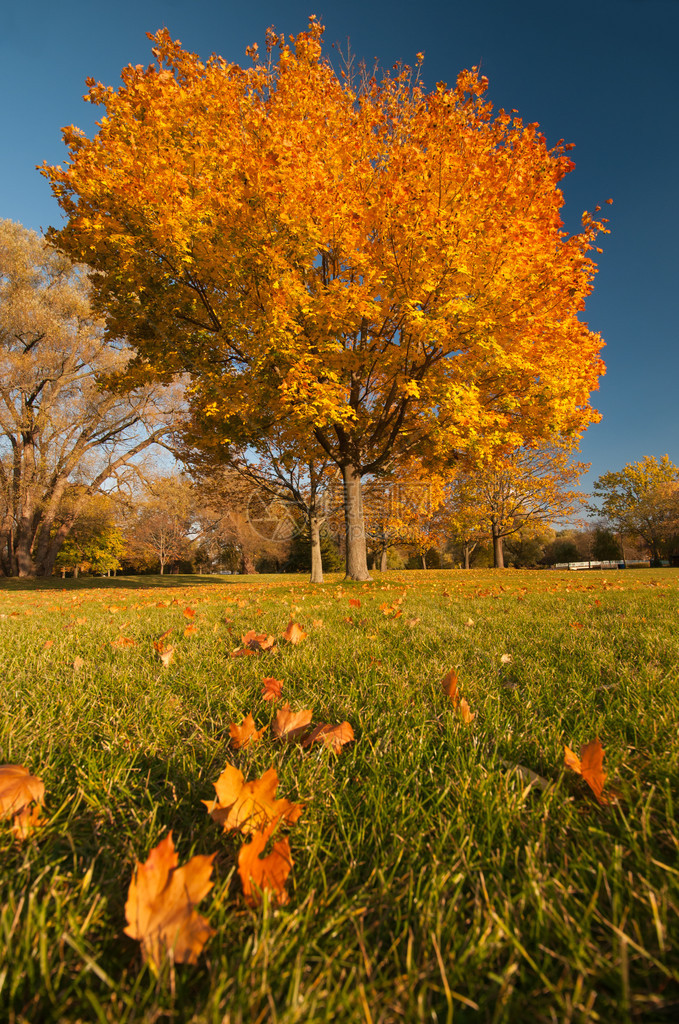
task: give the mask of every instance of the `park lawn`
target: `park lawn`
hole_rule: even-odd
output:
[[[45,781],[46,823],[21,842],[0,822],[0,1019],[18,1022],[368,1022],[667,1022],[679,1015],[679,871],[677,818],[679,750],[679,570],[564,573],[479,570],[376,574],[373,583],[309,585],[302,577],[177,577],[30,583],[5,579],[0,587],[1,728],[0,763],[21,763]],[[124,907],[134,868],[171,829],[182,864],[192,855],[216,853],[213,889],[198,907],[215,931],[196,964],[167,965],[157,974],[143,962],[139,943],[124,935]],[[221,831],[203,806],[228,761],[252,778],[274,765],[281,780],[277,795],[304,802],[303,816],[287,832],[294,862],[287,905],[246,906],[235,866],[243,837]],[[313,708],[313,722],[351,722],[357,740],[339,752],[277,741],[267,732],[255,747],[229,750],[229,724],[252,712],[259,727],[272,720],[278,706],[260,698],[264,676],[277,677],[293,709]],[[600,805],[582,777],[564,767],[564,744],[576,750],[598,735],[603,743],[611,803]],[[279,638],[274,652],[231,658],[249,628]],[[452,668],[475,719],[467,725],[440,686]],[[152,643],[170,628],[175,661],[163,668]],[[296,646],[280,639],[291,617],[309,634]]]

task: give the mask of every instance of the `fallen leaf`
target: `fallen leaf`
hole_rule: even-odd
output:
[[[443,679],[441,683],[443,691],[451,700],[456,708],[459,700],[457,694],[458,686],[458,678],[455,670],[451,669]]]
[[[77,672],[83,668],[85,664],[84,660],[80,656],[76,656],[73,661],[72,666],[74,671]]]
[[[344,745],[355,740],[353,729],[349,722],[346,721],[338,725],[324,724],[317,725],[303,742],[302,747],[307,748],[315,742],[320,742],[336,753],[339,753]]]
[[[262,690],[261,695],[263,700],[270,701],[278,699],[282,693],[283,680],[279,680],[273,677],[265,677],[262,681]]]
[[[168,631],[157,640],[153,642],[153,646],[162,663],[163,667],[168,668],[173,661],[175,649],[172,645],[165,646],[162,639],[172,631]]]
[[[418,625],[422,621],[418,616],[414,618],[410,618],[406,620],[407,625],[412,628]]]
[[[157,969],[168,954],[176,962],[195,963],[206,942],[213,932],[206,919],[197,913],[194,907],[207,895],[214,883],[210,880],[215,854],[207,856],[196,855],[180,868],[171,833],[152,849],[145,863],[137,862],[125,907],[127,926],[124,930],[127,935],[142,942],[144,957]]]
[[[192,636],[197,634],[198,630],[196,626],[192,624],[190,624],[185,627],[183,635],[186,637]]]
[[[468,626],[470,627],[474,625],[474,621],[472,618],[468,618],[465,622],[464,625]]]
[[[136,646],[136,641],[128,637],[122,636],[110,642],[110,645],[115,648],[127,648],[131,647]]]
[[[32,775],[23,765],[3,764],[0,768],[0,817],[7,817],[18,814],[28,805],[33,802],[42,803],[44,799],[44,785],[41,779]]]
[[[238,868],[246,901],[250,906],[257,906],[261,901],[262,890],[270,891],[278,904],[282,905],[288,902],[289,896],[284,887],[293,864],[288,839],[283,837],[274,843],[270,853],[264,857],[261,856],[268,842],[279,823],[275,818],[264,830],[252,832],[250,841],[245,843],[239,851]]]
[[[254,630],[250,630],[241,637],[241,641],[244,646],[254,652],[269,650],[275,645],[275,639],[272,635],[262,634],[257,634]]]
[[[358,599],[353,598],[349,598],[348,604],[350,608],[351,607],[360,608],[361,606],[361,601]]]
[[[459,712],[465,724],[470,724],[476,718],[476,713],[471,712],[467,701],[465,698],[461,698],[459,704]]]
[[[300,817],[304,805],[292,803],[286,799],[275,799],[275,794],[278,783],[278,776],[275,768],[268,769],[261,778],[245,783],[243,774],[234,766],[228,764],[214,785],[218,800],[210,801],[203,801],[212,819],[218,824],[223,825],[224,831],[239,829],[246,835],[261,828],[274,818],[280,817],[282,821],[292,824]]]
[[[581,747],[579,758],[569,747],[565,746],[565,755],[564,759],[566,766],[582,776],[591,789],[600,804],[605,805],[610,802],[608,796],[603,794],[603,788],[607,777],[603,769],[604,750],[598,737]]]
[[[42,817],[42,809],[38,804],[32,807],[26,806],[17,814],[12,819],[10,829],[16,838],[20,840],[26,839],[32,830],[43,825],[45,821]]]
[[[307,636],[306,632],[302,629],[300,625],[290,620],[290,621],[283,637],[288,643],[296,644],[304,640]]]
[[[534,772],[530,769],[520,764],[511,762],[501,759],[500,763],[506,768],[510,770],[514,770],[522,782],[526,783],[527,788],[534,786],[543,791],[549,788],[551,784],[548,780]]]
[[[191,607],[186,607],[183,612],[184,617],[191,619],[195,618],[196,611],[190,608]]]
[[[43,649],[48,649],[52,647],[54,642],[53,640],[47,640],[43,645]]]
[[[277,738],[285,739],[292,741],[298,738],[305,730],[311,722],[313,712],[309,709],[294,712],[290,709],[290,705],[287,701],[277,712],[272,728],[273,735]]]
[[[230,746],[235,750],[244,748],[259,740],[268,727],[266,724],[261,730],[257,731],[252,714],[250,712],[239,726],[232,722],[229,727],[231,737]]]
[[[513,657],[509,654],[503,654],[500,659],[501,664],[508,664],[512,663]]]

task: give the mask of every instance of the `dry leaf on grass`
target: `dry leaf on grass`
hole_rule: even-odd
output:
[[[257,731],[252,714],[250,712],[239,726],[232,722],[229,727],[231,739],[230,746],[235,750],[245,748],[251,744],[257,742],[269,726],[265,725],[261,730]]]
[[[272,728],[273,735],[277,738],[293,741],[298,738],[304,732],[311,722],[313,711],[309,709],[293,712],[287,702],[277,712]]]
[[[307,748],[316,742],[322,743],[327,747],[337,753],[339,753],[344,745],[353,741],[355,737],[352,726],[346,721],[338,725],[324,724],[320,724],[316,726],[302,744],[303,748]]]
[[[263,700],[268,701],[276,700],[282,695],[282,690],[283,680],[279,680],[273,677],[266,677],[262,679],[262,690],[261,695]]]
[[[458,701],[457,690],[458,692],[458,679],[456,671],[453,669],[446,674],[441,683],[443,691],[451,700],[456,708],[457,707]]]
[[[183,633],[184,637],[187,637],[195,635],[199,632],[196,626],[192,624],[188,624],[185,629]]]
[[[32,775],[23,765],[3,764],[0,768],[0,817],[9,817],[20,813],[25,807],[34,802],[40,805],[44,800],[44,785],[41,779]]]
[[[141,942],[145,958],[157,969],[168,954],[176,962],[195,963],[213,930],[205,919],[194,908],[215,884],[210,880],[215,854],[208,856],[196,855],[180,868],[171,833],[150,852],[146,863],[137,862],[125,905],[126,927],[125,934]]]
[[[153,642],[153,646],[161,661],[164,668],[169,667],[173,660],[175,648],[171,645],[166,646],[163,641],[173,630],[168,630],[157,640]]]
[[[597,736],[588,743],[582,746],[579,758],[568,746],[564,746],[565,754],[564,761],[566,766],[582,776],[594,794],[598,802],[603,805],[610,803],[610,797],[602,792],[607,777],[603,769],[604,750]]]
[[[261,901],[261,894],[264,889],[270,891],[277,902],[282,905],[288,902],[289,896],[284,887],[293,864],[288,839],[283,837],[274,843],[269,854],[263,857],[261,855],[279,823],[278,819],[274,819],[265,829],[253,832],[250,840],[241,847],[238,859],[238,869],[246,902],[251,906],[257,906]]]
[[[114,648],[127,648],[131,647],[136,646],[136,641],[129,637],[122,636],[110,642],[110,645]]]
[[[471,713],[467,700],[461,697],[459,705],[459,712],[465,724],[470,724],[476,718],[476,713]]]
[[[228,764],[214,785],[218,800],[210,801],[203,801],[212,819],[218,824],[223,825],[224,831],[239,829],[246,835],[263,827],[273,818],[278,817],[289,824],[293,824],[301,815],[304,806],[284,799],[275,799],[275,794],[278,784],[278,777],[275,768],[268,769],[261,778],[245,783],[243,774],[234,766]]]
[[[291,620],[290,621],[283,637],[288,643],[296,644],[302,641],[307,637],[307,633],[303,630],[299,624]]]

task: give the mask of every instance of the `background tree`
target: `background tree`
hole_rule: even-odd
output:
[[[44,167],[69,223],[50,237],[67,253],[95,269],[96,301],[112,335],[127,335],[139,351],[138,368],[191,373],[193,406],[221,421],[225,435],[249,429],[254,437],[271,423],[294,425],[304,446],[314,445],[336,464],[343,477],[348,577],[367,578],[361,479],[415,455],[437,463],[474,448],[486,458],[540,438],[575,436],[597,417],[588,401],[602,371],[601,340],[579,317],[596,271],[588,253],[604,223],[584,214],[582,233],[567,238],[559,213],[564,198],[557,184],[573,166],[561,143],[550,150],[536,127],[502,111],[494,116],[476,69],[461,73],[453,89],[441,83],[427,94],[416,72],[399,65],[395,74],[339,76],[321,53],[322,27],[313,19],[292,45],[269,32],[269,58],[244,70],[215,56],[204,62],[161,31],[153,37],[155,65],[125,68],[118,92],[89,80],[88,101],[106,108],[94,140],[72,127],[63,132],[70,156],[66,167]]]
[[[146,386],[119,393],[101,388],[100,377],[125,369],[131,354],[125,343],[106,339],[90,308],[88,284],[83,274],[35,233],[7,220],[0,222],[0,489],[3,517],[0,527],[0,564],[5,575],[51,575],[59,551],[90,497],[115,482],[141,453],[163,440],[179,405],[178,394],[160,386]],[[68,503],[69,515],[63,515],[65,493],[77,483],[76,498]]]
[[[147,493],[137,506],[125,530],[125,561],[137,569],[154,568],[157,564],[161,576],[169,565],[190,559],[193,536],[196,532],[196,495],[189,479],[178,474],[149,480]]]
[[[468,490],[468,499],[472,504],[476,501],[479,526],[492,536],[494,563],[495,568],[504,568],[503,538],[527,528],[547,525],[571,515],[582,503],[582,495],[572,487],[589,466],[583,463],[570,461],[571,453],[567,448],[552,445],[539,449],[518,449],[511,455],[492,465],[469,469],[460,481]]]
[[[657,561],[679,531],[679,467],[673,464],[667,454],[658,459],[653,456],[645,456],[639,462],[626,464],[621,471],[605,473],[595,481],[593,486],[594,496],[599,502],[588,507],[593,515],[602,517],[622,539],[625,535],[641,538],[649,550],[653,560]]]
[[[55,526],[58,530],[62,518],[71,518],[71,502],[77,503],[79,510],[72,527],[56,558],[55,571],[71,571],[75,577],[81,572],[109,575],[121,569],[121,560],[124,550],[124,538],[117,520],[119,511],[113,498],[105,494],[96,494],[89,497],[83,506],[76,487],[73,493],[65,493]]]

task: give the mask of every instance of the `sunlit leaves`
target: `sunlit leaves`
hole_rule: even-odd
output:
[[[213,932],[207,921],[193,908],[207,895],[214,883],[210,880],[215,854],[208,856],[196,855],[180,868],[171,833],[151,850],[145,863],[137,863],[125,906],[126,927],[125,934],[140,941],[146,959],[157,970],[168,955],[176,962],[196,963],[204,945]]]

